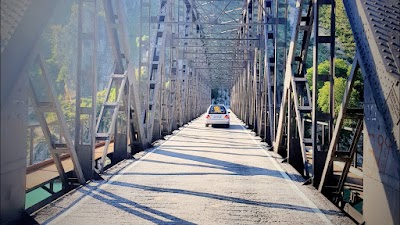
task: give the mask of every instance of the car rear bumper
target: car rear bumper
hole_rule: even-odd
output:
[[[228,119],[217,119],[219,120],[215,119],[206,119],[206,124],[229,124],[230,122],[230,120]]]

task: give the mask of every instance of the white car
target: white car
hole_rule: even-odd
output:
[[[230,125],[230,117],[229,113],[227,109],[224,105],[210,105],[207,111],[206,120],[205,126],[208,127],[211,123],[212,127],[214,125],[224,125],[228,128]]]

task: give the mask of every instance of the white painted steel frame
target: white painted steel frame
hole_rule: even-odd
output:
[[[77,78],[76,87],[76,92],[75,129],[75,148],[82,167],[83,173],[87,181],[93,178],[94,164],[95,137],[96,113],[97,74],[97,0],[80,0],[78,8],[77,64],[76,73]],[[91,105],[90,107],[81,107],[82,97],[83,99],[82,93],[84,89],[90,93]],[[81,115],[87,115],[88,120],[83,120]],[[83,46],[85,40],[91,44]],[[85,127],[88,132],[86,135],[84,131]],[[88,24],[88,27],[83,27],[83,24]],[[87,46],[93,46],[88,51]],[[85,68],[85,66],[90,65],[90,68]],[[84,85],[90,85],[90,87],[84,87]],[[84,63],[88,61],[91,63]]]
[[[311,102],[310,93],[307,81],[305,79],[305,60],[307,56],[308,45],[310,38],[313,21],[312,10],[312,5],[310,1],[308,3],[307,16],[303,16],[303,7],[306,3],[306,1],[297,1],[295,13],[295,23],[296,27],[293,29],[291,39],[287,60],[283,93],[279,116],[278,126],[274,146],[274,151],[278,152],[281,145],[282,145],[282,141],[285,124],[285,119],[287,110],[288,96],[289,92],[292,91],[296,117],[296,121],[300,143],[302,157],[304,168],[303,174],[309,177],[309,164],[306,155],[306,151],[304,132],[302,120],[303,118],[301,110],[305,108],[307,112],[311,113]],[[299,82],[303,83],[301,85],[305,86],[307,92],[308,106],[305,106],[303,101],[300,101],[300,96],[297,89],[297,83]],[[302,43],[300,56],[296,57],[295,55],[301,29],[303,32]],[[293,68],[295,61],[299,62],[297,68]],[[306,19],[306,24],[302,26],[303,17]],[[295,75],[299,76],[301,80],[295,79]]]
[[[132,127],[130,121],[131,116],[130,97],[128,73],[130,64],[129,62],[130,54],[127,40],[126,21],[125,9],[122,2],[110,0],[103,0],[103,4],[106,17],[107,32],[110,40],[113,54],[114,63],[113,74],[111,74],[106,95],[100,111],[96,126],[96,141],[105,141],[101,157],[97,167],[99,174],[103,172],[106,165],[106,159],[110,142],[114,139],[114,150],[113,154],[117,161],[127,157],[128,141],[129,131]],[[101,132],[102,127],[99,126],[107,121],[104,117],[106,116],[105,110],[111,110],[111,119],[108,130],[105,132]],[[121,130],[117,129],[117,117],[121,115],[122,113],[122,119],[126,125],[126,129]],[[116,98],[114,101],[110,101],[110,93],[115,90]]]
[[[42,130],[52,158],[60,176],[64,188],[69,188],[69,182],[63,166],[60,159],[61,154],[69,154],[73,164],[75,173],[80,184],[84,184],[86,182],[76,153],[72,138],[59,102],[56,96],[55,85],[51,80],[44,65],[40,55],[38,54],[34,63],[39,66],[41,73],[44,86],[45,84],[44,90],[49,101],[50,102],[41,102],[39,99],[34,86],[32,78],[29,78],[29,89],[33,107],[36,113],[36,117]],[[60,134],[64,139],[64,143],[57,143],[53,140],[48,121],[46,119],[46,113],[55,113],[57,117],[56,123],[60,130]]]

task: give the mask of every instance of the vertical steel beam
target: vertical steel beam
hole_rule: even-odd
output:
[[[331,169],[335,156],[337,145],[339,141],[340,135],[339,137],[340,132],[343,127],[345,117],[347,112],[351,94],[355,80],[357,70],[359,66],[359,60],[356,52],[356,56],[353,62],[352,69],[348,78],[345,91],[344,93],[342,102],[338,116],[336,119],[336,123],[332,138],[330,142],[325,164],[322,173],[320,182],[318,182],[318,190],[321,191],[324,187],[325,183],[329,177],[328,171]],[[336,192],[340,193],[341,189]],[[344,173],[344,177],[348,176]],[[361,119],[363,118],[361,113]],[[358,125],[361,126],[362,124]]]
[[[311,105],[312,103],[308,84],[305,75],[305,63],[307,56],[308,48],[313,22],[313,6],[311,1],[298,1],[296,7],[295,26],[292,33],[291,41],[286,68],[285,80],[284,85],[284,89],[280,111],[276,141],[274,145],[274,151],[278,152],[281,144],[285,125],[284,117],[286,117],[286,111],[288,99],[288,93],[290,89],[293,93],[293,100],[295,108],[296,120],[300,142],[300,146],[303,164],[303,168],[297,168],[298,170],[302,169],[305,176],[309,176],[309,164],[306,155],[306,146],[309,142],[305,136],[303,124],[303,118],[305,114],[311,112]],[[295,55],[297,51],[297,42],[301,42],[301,48],[298,56]],[[303,6],[307,4],[307,9]],[[302,39],[298,39],[301,34]],[[306,9],[304,14],[304,8]]]
[[[169,92],[170,94],[168,100],[168,134],[172,133],[172,131],[178,128],[177,122],[178,116],[176,112],[178,107],[179,102],[177,100],[177,93],[178,91],[177,86],[178,78],[177,80],[178,60],[179,54],[177,46],[174,45],[173,41],[173,37],[178,30],[178,25],[174,25],[171,23],[170,33],[170,37],[167,41],[170,48],[170,58],[169,62],[170,66],[169,68],[170,80]],[[179,8],[179,1],[172,0],[170,8],[170,15],[169,17],[171,22],[176,22],[177,20]]]
[[[1,42],[1,89],[1,134],[0,147],[1,151],[0,164],[1,168],[0,181],[0,188],[1,192],[0,199],[0,212],[1,216],[0,221],[1,224],[9,222],[18,219],[25,208],[26,174],[27,133],[28,119],[26,115],[28,108],[28,79],[27,66],[33,58],[32,52],[40,36],[53,13],[55,6],[61,1],[51,0],[43,0],[39,1],[31,1],[21,4],[19,13],[21,17],[14,21],[11,27],[15,28],[14,32],[6,44]],[[3,23],[7,24],[9,21],[3,20],[3,9],[2,12],[2,33],[8,31],[3,29]],[[1,4],[2,8],[6,2],[2,0]],[[18,1],[12,1],[13,4]]]
[[[150,144],[154,139],[160,138],[152,135],[156,134],[156,135],[160,134],[160,126],[153,126],[160,123],[160,110],[161,104],[160,97],[161,81],[163,74],[165,66],[164,62],[165,58],[166,35],[165,34],[165,24],[167,5],[171,3],[165,0],[160,0],[160,10],[157,17],[157,25],[155,35],[153,38],[153,42],[154,44],[150,54],[150,58],[151,58],[149,75],[148,80],[148,91],[146,111],[146,119],[147,117],[146,127],[147,139]]]
[[[28,118],[26,115],[28,108],[28,87],[27,79],[21,79],[12,84],[8,82],[6,83],[1,82],[1,86],[6,85],[13,85],[13,89],[8,94],[9,99],[5,104],[2,100],[1,115],[1,174],[0,178],[1,192],[1,217],[0,222],[3,223],[17,219],[21,216],[20,213],[25,209],[26,171],[27,128],[28,122]],[[2,70],[2,76],[7,75],[15,75],[13,74],[3,74]]]
[[[80,0],[78,11],[78,31],[77,54],[77,72],[76,95],[75,128],[75,147],[83,172],[85,179],[88,180],[93,178],[93,165],[94,167],[93,155],[95,144],[95,137],[96,103],[97,84],[96,65],[97,44],[96,37],[96,19],[97,13],[96,0],[86,1]],[[81,105],[83,97],[90,97],[92,103],[90,107],[84,107]],[[82,25],[87,23],[89,24],[89,28]],[[85,12],[89,14],[88,16],[84,16]],[[83,55],[87,56],[84,59]]]
[[[357,0],[353,1],[343,1],[353,32],[357,50],[360,55],[360,66],[364,80],[364,107],[363,168],[364,175],[363,179],[364,195],[369,197],[363,200],[363,211],[366,224],[400,224],[400,219],[398,211],[399,207],[400,192],[399,188],[400,172],[400,112],[399,108],[400,102],[400,88],[399,57],[399,48],[394,48],[394,40],[398,40],[398,32],[400,28],[400,24],[395,22],[393,15],[399,12],[398,1],[374,1]]]
[[[114,149],[111,163],[119,162],[127,157],[129,130],[133,127],[129,120],[132,116],[130,112],[131,108],[128,73],[132,70],[128,69],[131,66],[129,62],[130,56],[129,45],[127,41],[126,20],[125,9],[123,3],[119,1],[105,0],[103,2],[106,19],[107,30],[110,41],[113,54],[114,64],[114,71],[111,75],[106,96],[100,112],[96,127],[96,141],[105,141],[101,159],[99,163],[99,171],[103,172],[110,142],[114,138]],[[113,91],[116,95],[115,99],[110,98]],[[109,122],[108,129],[107,128],[107,122]]]
[[[269,127],[267,131],[270,135],[265,135],[271,138],[266,140],[270,145],[274,139],[274,105],[277,103],[273,100],[275,95],[275,87],[273,91],[273,89],[276,85],[272,83],[272,80],[275,80],[276,74],[277,68],[276,59],[277,59],[276,55],[277,53],[275,40],[278,34],[277,31],[277,25],[267,24],[268,21],[273,19],[277,20],[277,14],[274,15],[272,8],[272,1],[264,1],[264,24],[264,46],[265,50],[264,57],[264,73],[266,77],[267,95],[268,109],[268,113]]]
[[[46,102],[41,102],[37,96],[32,79],[30,77],[30,90],[32,102],[40,125],[49,148],[49,150],[60,176],[64,188],[67,189],[69,185],[68,179],[60,159],[61,154],[65,153],[69,155],[73,163],[75,173],[80,184],[84,184],[85,180],[72,140],[65,118],[58,100],[54,85],[49,76],[46,70],[40,55],[38,55],[35,61],[40,69],[45,88],[44,92],[46,97],[47,97]],[[52,137],[52,132],[49,127],[49,124],[45,116],[45,112],[54,113],[57,118],[56,124],[57,123],[60,130],[59,132],[60,138],[57,143]],[[63,138],[65,143],[62,142],[61,135]]]
[[[131,124],[130,134],[131,144],[131,153],[137,152],[145,148],[149,145],[147,138],[147,125],[148,115],[147,111],[148,97],[148,82],[150,71],[150,36],[151,31],[150,27],[151,19],[151,7],[150,0],[140,0],[139,5],[139,21],[138,28],[139,34],[138,39],[139,45],[138,52],[139,58],[137,71],[131,62],[128,67],[128,77],[131,85],[129,89],[131,102],[130,110]]]
[[[330,81],[329,92],[329,113],[324,117],[327,117],[328,127],[329,132],[328,135],[328,142],[330,142],[333,133],[334,111],[334,89],[335,67],[334,63],[335,59],[335,0],[323,1],[317,0],[313,0],[314,16],[314,29],[313,64],[313,78],[312,82],[313,86],[312,97],[313,101],[312,116],[312,133],[313,159],[313,186],[318,187],[321,177],[321,173],[323,166],[323,162],[325,162],[325,150],[319,147],[317,129],[317,123],[323,119],[318,117],[323,114],[319,110],[318,103],[318,93],[317,86],[320,74],[318,73],[319,44],[329,44],[329,56],[330,67],[329,74],[322,74],[329,77],[328,83]],[[321,6],[330,7],[330,32],[329,36],[321,36],[319,33],[319,11]]]
[[[172,118],[171,118],[174,114],[171,110],[174,103],[172,91],[174,87],[171,87],[174,85],[175,79],[172,74],[173,60],[174,55],[173,54],[172,40],[173,18],[172,12],[174,5],[174,1],[171,0],[165,7],[166,12],[165,15],[165,26],[164,30],[165,40],[165,54],[164,67],[162,73],[160,102],[161,100],[160,111],[160,130],[161,136],[165,136],[171,132]]]
[[[285,73],[286,68],[287,56],[287,45],[288,41],[287,37],[288,29],[288,0],[275,0],[274,2],[276,10],[275,11],[275,15],[272,17],[275,18],[274,36],[273,38],[274,42],[275,60],[275,66],[273,72],[273,81],[271,81],[273,88],[273,93],[272,91],[273,99],[273,108],[271,122],[272,120],[271,134],[272,142],[275,138],[278,118],[278,113],[280,109],[283,85],[283,81]]]
[[[314,174],[313,185],[319,185],[315,183],[317,183],[319,178],[315,176],[315,160],[315,152],[318,151],[317,146],[317,137],[318,139],[317,130],[317,117],[318,103],[317,105],[318,99],[318,90],[317,86],[318,82],[318,53],[319,45],[318,41],[319,29],[319,7],[318,0],[313,0],[314,14],[314,28],[313,63],[313,68],[312,83],[313,89],[312,91],[313,107],[311,115],[312,119],[312,131],[311,136],[312,134],[313,159],[313,168],[314,172],[312,173]]]

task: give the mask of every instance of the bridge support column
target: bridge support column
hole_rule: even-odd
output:
[[[364,192],[363,213],[365,224],[400,224],[399,208],[400,204],[400,120],[399,112],[400,77],[395,75],[395,69],[388,70],[389,63],[382,58],[392,59],[385,55],[389,50],[394,42],[385,41],[384,37],[389,37],[394,39],[398,36],[395,27],[400,27],[393,24],[394,28],[385,30],[382,34],[382,27],[391,26],[387,16],[399,12],[396,1],[387,1],[383,4],[369,5],[373,2],[358,0],[354,1],[343,1],[353,32],[356,45],[360,55],[360,66],[364,80],[364,95],[363,166],[363,184]],[[394,10],[392,11],[385,11],[383,6]],[[386,12],[378,15],[379,11]]]
[[[27,153],[27,141],[20,141],[23,140],[27,140],[27,117],[26,112],[28,111],[27,92],[27,79],[22,79],[16,85],[6,102],[2,102],[1,113],[1,171],[0,175],[1,199],[1,216],[0,223],[2,224],[9,221],[18,219],[25,208],[26,171]],[[1,89],[7,84],[2,82]]]
[[[96,84],[97,80],[96,65],[96,16],[88,14],[88,9],[97,10],[96,1],[85,1],[81,0],[79,3],[78,20],[77,61],[77,69],[76,73],[77,77],[76,88],[76,100],[75,123],[75,147],[79,161],[81,165],[83,174],[86,180],[92,179],[94,175],[94,160],[95,139],[96,103],[96,93],[97,89]],[[91,106],[87,107],[81,106],[82,98],[89,98],[91,101]],[[87,30],[83,25],[83,21],[87,22],[93,30],[91,31]],[[89,33],[90,38],[86,40],[91,45],[85,46],[85,35]]]
[[[43,0],[39,1],[35,1],[35,4],[27,4],[24,10],[19,10],[23,15],[22,19],[18,24],[12,36],[1,53],[1,107],[1,128],[0,149],[1,153],[0,158],[0,216],[0,224],[10,221],[16,220],[21,218],[21,214],[25,208],[26,175],[27,153],[27,137],[28,119],[27,115],[28,107],[28,97],[27,93],[28,89],[28,82],[26,70],[26,66],[31,59],[31,53],[45,25],[49,20],[56,5],[60,1],[48,0]],[[34,14],[36,19],[31,19]]]
[[[365,199],[364,197],[363,213],[366,224],[400,224],[399,208],[400,190],[399,192],[400,153],[395,144],[392,144],[386,131],[386,125],[383,117],[374,99],[373,93],[369,82],[365,78],[364,83],[364,116],[364,138],[363,143],[364,147],[363,156],[363,171],[364,176],[363,181]]]

